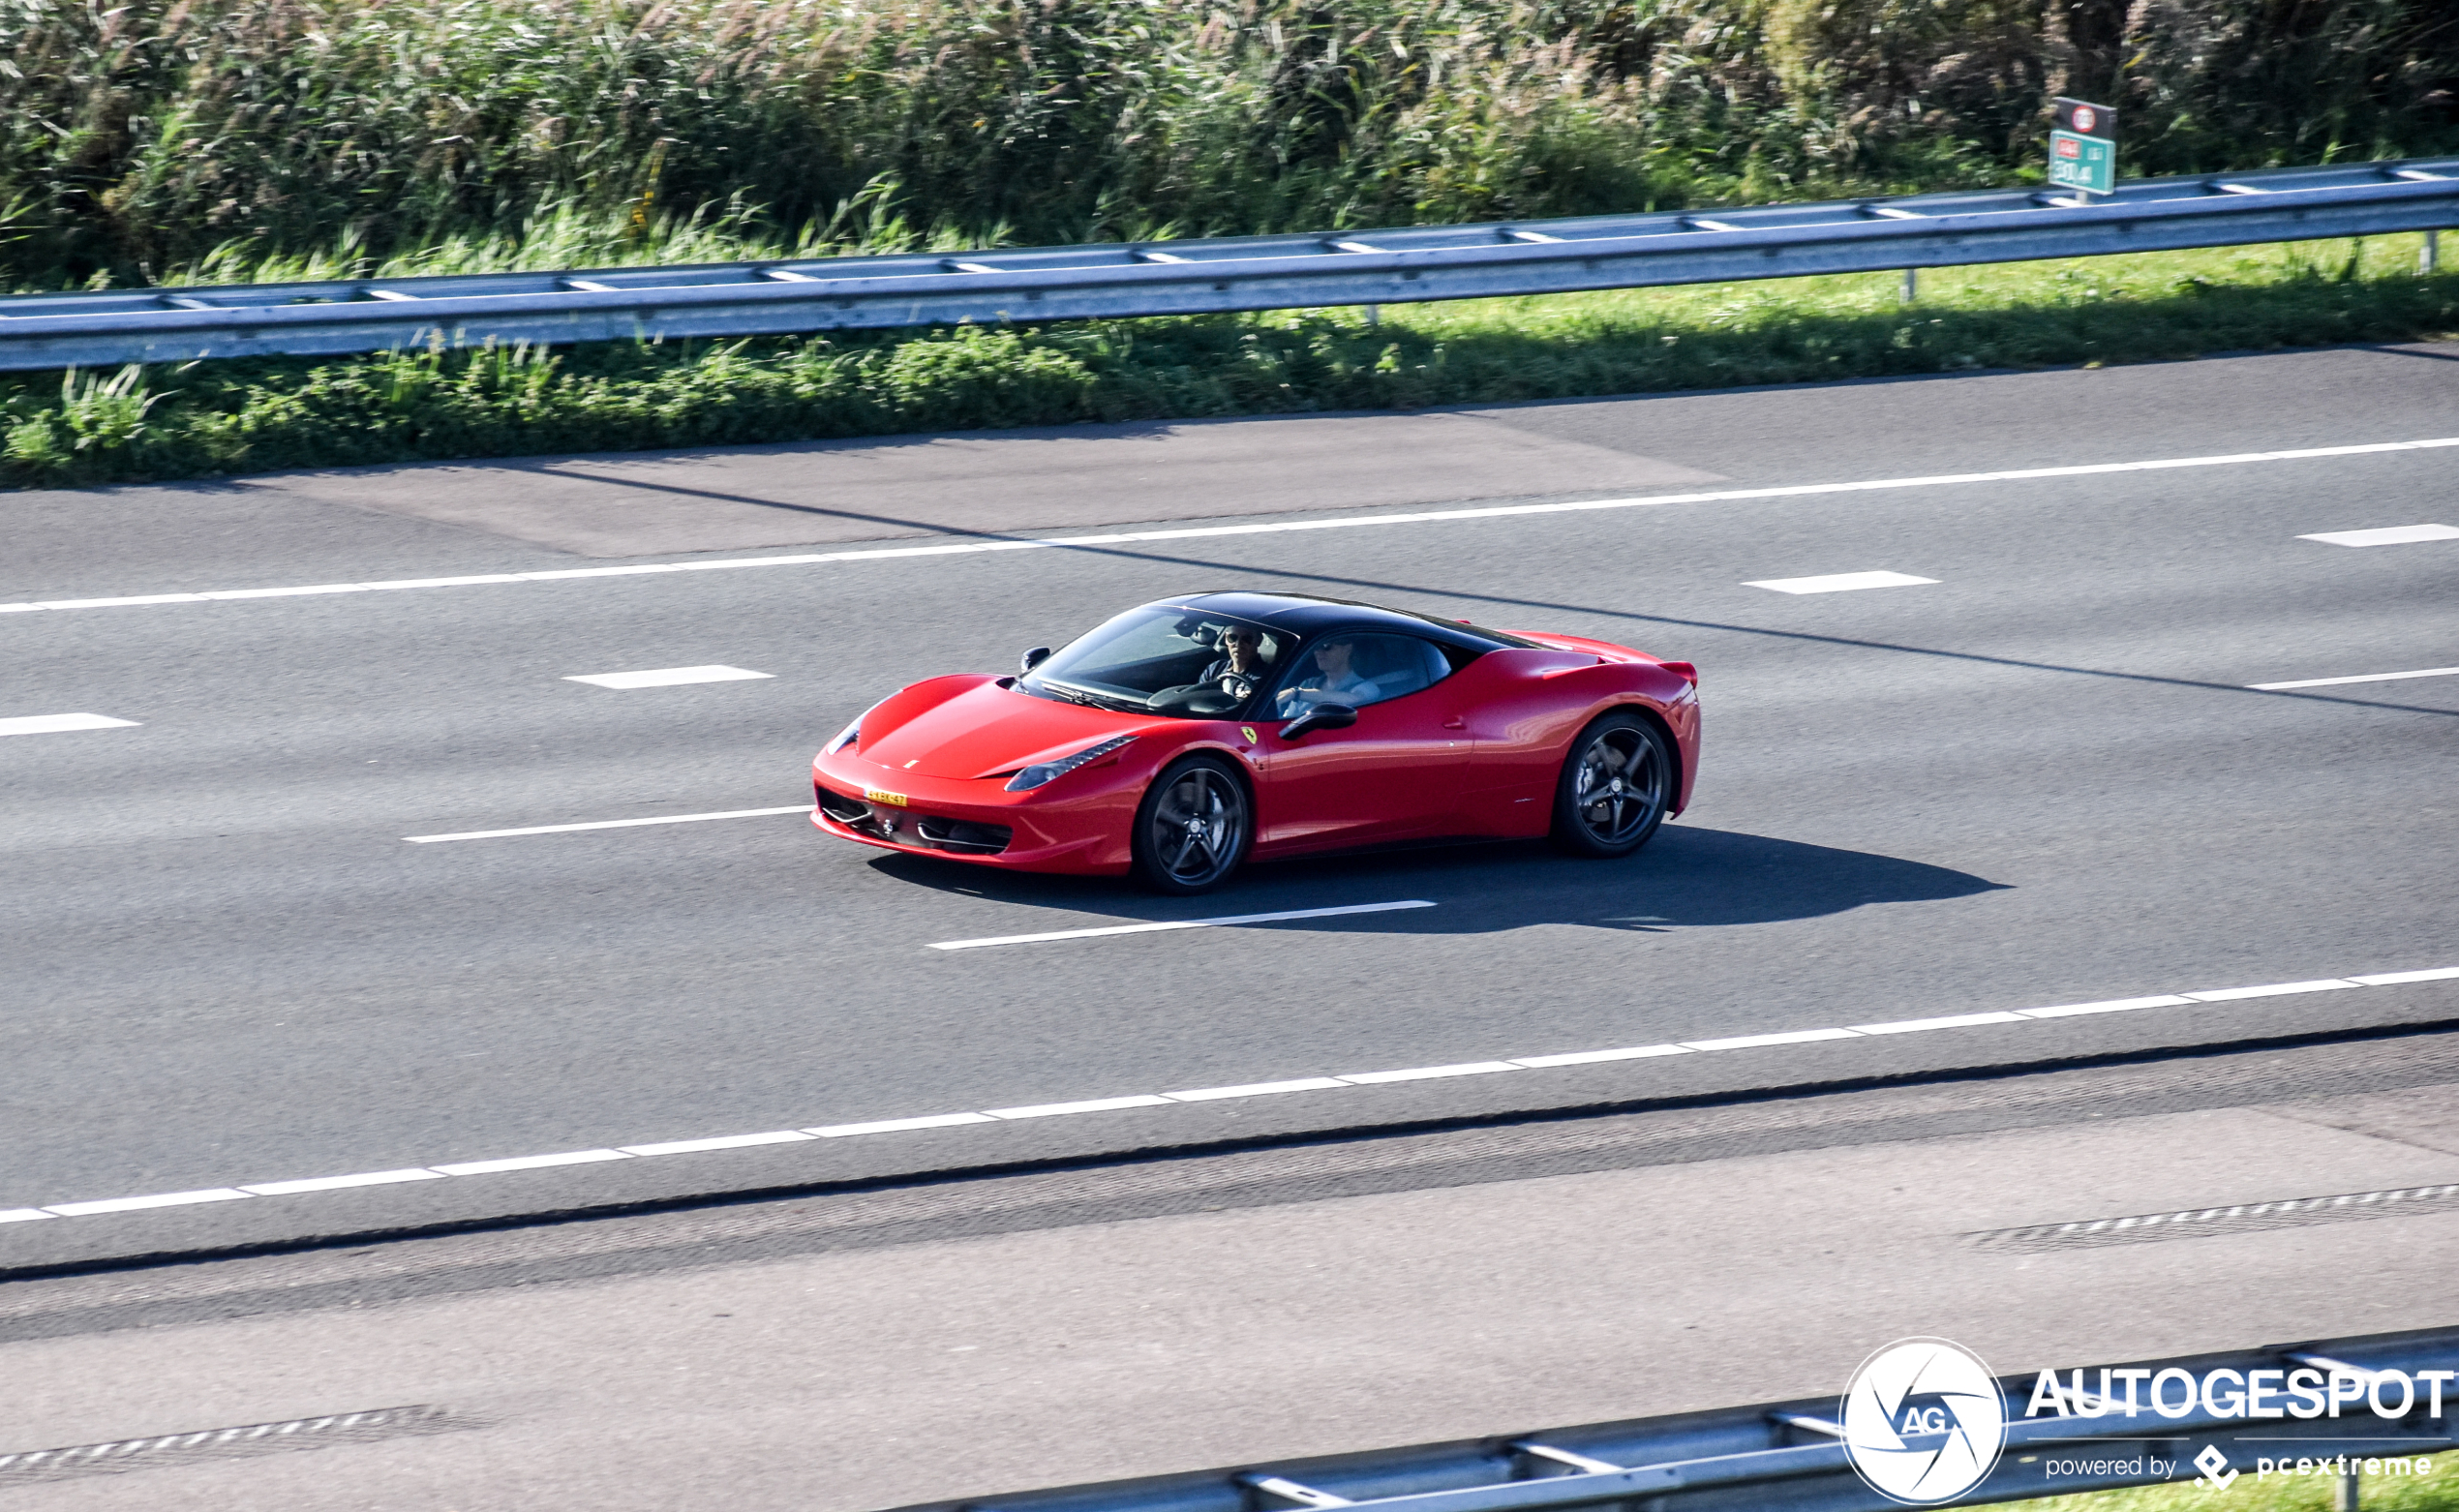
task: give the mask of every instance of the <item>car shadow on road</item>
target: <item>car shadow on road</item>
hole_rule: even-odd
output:
[[[1196,898],[1160,898],[1126,879],[1032,876],[892,854],[870,862],[873,871],[910,884],[1034,910],[1014,921],[1016,932],[1218,918],[1410,899],[1429,899],[1438,907],[1252,924],[1239,927],[1410,935],[1485,933],[1549,923],[1642,932],[1817,918],[1873,905],[1958,899],[2008,887],[1963,871],[1896,857],[1735,832],[1669,825],[1636,857],[1615,862],[1561,856],[1541,841],[1458,844],[1251,865],[1226,887]],[[1053,918],[1052,913],[1101,916],[1081,921]]]

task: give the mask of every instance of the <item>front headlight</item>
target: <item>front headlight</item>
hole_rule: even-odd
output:
[[[823,746],[823,754],[835,754],[858,742],[861,737],[862,725],[886,700],[882,700],[880,704],[875,704],[865,711]]]
[[[1067,772],[1117,752],[1133,742],[1135,736],[1122,736],[1103,741],[1056,761],[1037,764],[1020,770],[1005,785],[1007,791],[1015,792],[1035,789]]]

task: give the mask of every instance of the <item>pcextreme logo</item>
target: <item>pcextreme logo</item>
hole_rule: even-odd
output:
[[[1856,1371],[1842,1402],[1840,1417],[1848,1457],[1863,1480],[1880,1495],[1904,1505],[1928,1506],[1955,1500],[1986,1477],[2002,1452],[2006,1434],[2006,1404],[1995,1378],[1979,1357],[1947,1340],[1911,1337],[1875,1350]]]

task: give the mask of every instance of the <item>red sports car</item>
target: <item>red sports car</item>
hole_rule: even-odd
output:
[[[816,827],[869,845],[1019,870],[1138,876],[1165,892],[1193,893],[1220,884],[1245,861],[1439,838],[1551,836],[1571,853],[1607,858],[1632,853],[1689,800],[1700,741],[1695,668],[1607,643],[1567,635],[1505,632],[1363,604],[1296,595],[1228,591],[1163,600],[1120,614],[1057,651],[1028,650],[1018,677],[961,674],[922,680],[876,704],[826,744],[813,763]]]

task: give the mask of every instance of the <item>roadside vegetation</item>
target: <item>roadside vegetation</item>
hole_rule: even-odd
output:
[[[0,0],[0,287],[14,291],[647,263],[1514,218],[2038,181],[2049,94],[2118,104],[2129,176],[2459,152],[2459,11],[2441,0]],[[2415,277],[2415,237],[1925,274],[1921,300],[1900,306],[1892,276],[1386,310],[1381,325],[1342,311],[805,339],[437,351],[0,378],[0,486],[52,486],[452,457],[769,441],[934,429],[1503,401],[2013,366],[2149,360],[2205,351],[2427,336],[2459,329],[2451,279]]]
[[[421,350],[345,358],[237,361],[34,377],[0,385],[0,482],[44,487],[422,460],[736,444],[940,430],[1500,402],[1995,369],[2148,361],[2323,343],[2394,341],[2459,332],[2459,273],[2418,276],[2416,235],[1925,272],[1918,300],[1903,304],[1895,274],[1385,308],[1378,324],[1356,309],[823,338]]]
[[[22,289],[268,276],[296,265],[537,266],[933,241],[971,246],[1533,217],[2017,182],[2039,171],[2050,95],[2074,93],[2125,110],[2121,170],[2131,176],[2459,151],[2459,15],[2445,0],[0,0],[0,287]]]

